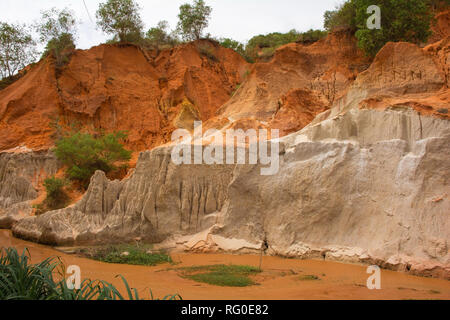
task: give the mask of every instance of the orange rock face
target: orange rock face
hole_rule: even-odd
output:
[[[0,150],[22,147],[38,150],[53,147],[55,130],[51,124],[66,125],[76,123],[89,130],[125,131],[129,134],[125,145],[135,151],[146,150],[169,142],[173,131],[177,128],[192,129],[194,120],[203,120],[203,129],[248,128],[279,128],[281,136],[300,130],[311,122],[317,115],[338,104],[353,87],[364,93],[358,103],[364,108],[410,107],[422,113],[448,119],[450,72],[449,61],[449,36],[422,49],[415,45],[406,43],[389,43],[380,52],[372,63],[358,50],[355,37],[345,31],[339,31],[311,45],[292,43],[279,48],[270,62],[249,65],[240,55],[213,42],[204,40],[182,45],[155,55],[132,45],[102,45],[86,50],[75,50],[68,65],[57,71],[51,59],[45,59],[30,69],[24,77],[0,92]],[[447,11],[438,16],[434,34],[440,37],[446,32]]]
[[[332,34],[326,38],[311,45],[292,43],[279,48],[270,62],[254,64],[246,80],[232,98],[219,111],[221,116],[232,121],[243,121],[250,118],[264,123],[273,128],[280,129],[280,134],[284,135],[299,130],[308,124],[318,114],[326,110],[352,83],[358,73],[368,67],[369,62],[357,48],[355,38],[344,31]]]
[[[53,131],[49,126],[51,119],[57,116],[60,108],[54,68],[51,64],[43,62],[37,65],[21,79],[0,92],[0,150],[21,146],[33,149],[47,148],[51,140],[51,136]]]
[[[57,74],[51,59],[43,60],[21,79],[0,93],[0,151],[21,145],[34,149],[44,149],[54,145],[52,123],[67,124],[76,122],[88,129],[111,131],[122,130],[128,132],[127,146],[135,150],[148,149],[169,141],[171,132],[178,126],[190,125],[175,120],[179,118],[183,102],[187,102],[198,120],[208,120],[222,104],[228,100],[237,84],[241,82],[248,65],[236,52],[221,47],[209,41],[201,41],[181,46],[161,53],[155,60],[133,45],[118,46],[110,45],[101,45],[88,50],[76,50],[68,64]],[[205,50],[212,53],[208,56],[203,54]]]
[[[397,43],[388,43],[378,54],[369,69],[359,75],[352,88],[367,96],[358,104],[362,108],[370,108],[383,110],[387,108],[411,108],[427,116],[433,116],[445,119],[450,119],[449,110],[450,103],[449,76],[450,67],[449,63],[450,51],[450,36],[440,41],[423,49],[413,44],[401,42]]]

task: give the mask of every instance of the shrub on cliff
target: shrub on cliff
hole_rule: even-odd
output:
[[[302,33],[301,33],[297,41],[298,42],[307,43],[311,43],[316,42],[320,40],[325,37],[326,37],[327,33],[328,32],[321,30],[317,30],[311,29],[307,31]]]
[[[271,58],[276,49],[281,46],[293,42],[295,42],[299,39],[300,33],[295,30],[292,30],[287,33],[279,33],[279,32],[262,35],[255,36],[249,40],[245,48],[245,56],[247,57],[247,61],[253,62],[260,58],[265,59]]]
[[[122,161],[128,162],[131,157],[131,152],[125,149],[120,141],[126,138],[126,134],[121,132],[106,134],[99,134],[95,136],[88,133],[74,132],[65,135],[56,142],[56,146],[54,150],[56,157],[68,166],[67,175],[69,179],[80,181],[83,185],[87,186],[91,177],[98,169],[108,173],[117,169],[116,163]]]
[[[51,39],[47,44],[43,54],[43,58],[51,54],[55,58],[57,67],[61,67],[69,62],[69,58],[75,48],[74,37],[70,34],[65,34],[67,33],[61,35],[57,38]]]
[[[149,29],[146,34],[146,39],[152,44],[158,48],[171,47],[179,43],[178,38],[170,31],[169,27],[169,23],[166,21],[160,21],[156,26]]]
[[[51,177],[44,180],[44,185],[47,194],[46,199],[44,203],[49,210],[54,210],[64,208],[67,202],[68,197],[63,188],[66,186],[66,181],[55,177]]]
[[[56,60],[57,67],[60,67],[67,63],[71,54],[75,48],[76,22],[73,12],[67,9],[59,10],[53,8],[42,12],[41,22],[35,26],[37,31],[40,35],[40,39],[43,43],[47,42],[43,55],[45,57],[51,54]]]
[[[101,3],[96,14],[97,20],[97,24],[106,34],[111,34],[121,42],[135,42],[136,38],[140,39],[143,28],[143,23],[139,12],[140,8],[139,4],[134,0],[109,0],[105,3]]]
[[[324,15],[324,28],[328,31],[332,31],[341,28],[346,29],[350,29],[354,31],[356,30],[356,12],[355,1],[351,0],[336,7],[335,10],[326,11]]]
[[[326,30],[331,31],[337,28],[346,28],[356,32],[356,36],[358,40],[358,46],[369,56],[375,56],[378,52],[387,42],[392,41],[396,42],[403,41],[419,44],[426,41],[431,34],[431,28],[432,16],[430,8],[433,2],[429,0],[349,0],[333,11],[327,11],[324,17],[325,19],[324,26]],[[367,26],[367,21],[372,14],[367,12],[368,7],[375,4],[381,8],[381,29],[369,29]]]
[[[294,29],[286,33],[272,33],[264,35],[258,35],[251,38],[245,46],[241,43],[235,40],[228,38],[218,39],[221,46],[232,49],[238,53],[248,62],[252,63],[259,59],[264,60],[270,59],[279,47],[286,44],[295,42],[308,43],[312,43],[324,38],[327,34],[327,32],[322,30],[317,30],[311,29],[305,32],[299,32]]]
[[[221,46],[231,49],[238,53],[248,62],[252,63],[253,59],[247,55],[244,44],[230,38],[223,38],[218,40]]]
[[[2,83],[3,88],[4,87],[13,82],[17,78],[16,73],[30,63],[34,61],[36,56],[35,43],[26,27],[18,24],[11,24],[0,22],[0,79],[9,79]]]
[[[429,4],[429,0],[410,0],[406,1],[400,0],[354,0],[356,5],[356,19],[358,30],[355,35],[358,39],[358,45],[368,56],[375,56],[378,52],[387,42],[392,41],[396,42],[403,41],[419,44],[425,42],[431,34],[431,28],[432,16]],[[371,5],[378,5],[381,10],[381,29],[375,29],[371,30],[367,28],[367,20],[371,14],[367,14],[367,8]]]
[[[231,49],[243,55],[244,53],[245,48],[243,44],[235,40],[228,38],[224,38],[219,40],[221,46]]]
[[[177,29],[183,40],[188,41],[198,40],[202,37],[203,31],[208,25],[212,9],[211,7],[206,5],[204,0],[194,0],[193,5],[189,4],[184,4],[180,7],[180,11],[178,16],[179,20],[178,24]]]

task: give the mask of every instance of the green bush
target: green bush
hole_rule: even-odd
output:
[[[65,180],[54,177],[44,179],[44,185],[47,194],[46,198],[44,202],[46,206],[49,210],[54,210],[64,208],[68,200],[68,197],[64,190],[64,188],[67,184]]]
[[[123,300],[127,299],[132,300],[141,300],[136,289],[131,289],[124,277],[120,276],[124,284],[128,297],[123,296],[116,287],[105,281],[98,280],[94,281],[86,279],[81,282],[80,289],[69,289],[66,280],[64,279],[65,269],[59,258],[48,258],[37,264],[30,264],[30,253],[25,249],[20,256],[15,248],[5,248],[1,250],[0,263],[0,300]],[[181,299],[180,295],[168,295],[162,300],[174,300]],[[150,299],[155,300],[152,294],[150,290]]]
[[[96,13],[97,20],[97,24],[105,33],[114,35],[114,39],[120,42],[134,42],[137,38],[141,38],[141,34],[143,29],[143,23],[140,14],[141,9],[138,3],[134,0],[109,0],[105,3],[100,3],[99,8]]]
[[[22,72],[24,73],[18,73],[12,76],[9,76],[4,78],[0,80],[0,90],[2,90],[6,88],[24,76],[26,72]]]
[[[268,51],[274,52],[277,48],[281,46],[292,42],[296,42],[300,37],[300,33],[295,30],[291,30],[290,32],[286,33],[272,33],[265,35],[259,35],[254,37],[249,40],[246,46],[245,51],[246,55],[253,61],[258,60],[260,51],[265,48],[270,49]]]
[[[134,245],[112,245],[110,246],[93,248],[84,250],[83,254],[92,259],[110,263],[153,266],[165,263],[172,263],[171,257],[167,254],[163,252],[149,252],[150,247],[145,245],[140,246]]]
[[[219,40],[220,45],[223,47],[231,49],[238,53],[248,62],[252,62],[252,60],[246,53],[244,44],[241,43],[235,40],[228,38],[224,38]]]
[[[326,36],[327,32],[320,30],[315,30],[311,29],[305,32],[299,32],[295,30],[292,30],[287,33],[272,33],[265,35],[259,35],[254,37],[249,40],[242,55],[245,57],[248,62],[253,62],[259,59],[267,60],[272,57],[276,50],[278,48],[289,43],[300,42],[311,43],[319,40]],[[235,50],[240,53],[236,48]]]
[[[218,286],[241,287],[249,286],[257,284],[248,276],[254,275],[261,272],[258,268],[242,265],[211,265],[209,266],[198,266],[179,268],[182,277],[190,279],[195,281]]]
[[[77,31],[76,28],[77,21],[73,12],[68,9],[59,10],[53,7],[52,9],[42,12],[40,23],[35,26],[37,31],[40,35],[41,42],[47,43],[42,57],[45,57],[51,55],[55,58],[57,69],[69,62],[70,56],[75,48],[75,36]]]
[[[179,43],[179,40],[175,34],[171,33],[169,29],[169,25],[167,21],[160,21],[155,27],[151,28],[147,31],[145,39],[150,45],[150,46],[159,50],[172,47]]]
[[[325,37],[326,37],[327,33],[328,32],[321,30],[317,30],[311,29],[307,31],[300,34],[299,39],[296,41],[300,42],[311,43],[316,42],[320,40]]]
[[[431,28],[432,16],[429,4],[429,0],[410,0],[406,1],[396,0],[354,0],[356,7],[356,19],[358,30],[355,35],[358,39],[358,46],[369,56],[375,56],[378,52],[387,42],[391,41],[395,42],[404,41],[419,44],[426,41],[431,34]],[[378,5],[381,9],[381,29],[369,30],[365,24],[369,16],[366,11],[368,6],[373,5]]]
[[[179,21],[177,27],[177,32],[185,41],[189,41],[198,40],[202,37],[204,29],[208,26],[210,17],[212,10],[211,6],[207,6],[204,0],[194,0],[192,5],[187,3],[180,6],[180,11],[178,15]]]
[[[69,179],[79,181],[87,186],[91,177],[98,169],[108,173],[117,169],[115,163],[119,161],[129,161],[131,157],[131,152],[125,149],[119,141],[126,138],[126,134],[121,132],[106,134],[101,134],[94,136],[88,133],[72,132],[62,137],[56,142],[56,146],[54,150],[56,157],[68,166],[67,175]]]
[[[75,45],[73,37],[71,34],[64,33],[57,38],[51,39],[47,44],[44,51],[42,57],[46,57],[51,55],[55,58],[57,67],[61,67],[68,63],[71,55],[75,49]]]
[[[334,11],[326,11],[325,16],[324,28],[330,31],[339,28],[347,28],[356,32],[356,36],[358,40],[358,46],[369,56],[374,57],[385,44],[390,41],[396,42],[403,41],[419,44],[426,41],[431,34],[431,25],[432,19],[431,6],[433,6],[433,1],[427,0],[349,0]],[[381,11],[381,29],[375,29],[371,30],[367,28],[367,21],[371,14],[367,14],[367,8],[372,5],[376,5],[380,7]]]
[[[130,32],[123,35],[119,38],[119,36],[115,35],[110,39],[105,42],[108,44],[128,44],[128,43],[132,44],[146,48],[150,46],[150,45],[149,41],[145,38],[141,32]]]
[[[350,29],[354,31],[356,30],[356,11],[355,2],[352,0],[350,0],[336,7],[336,9],[332,11],[326,11],[324,15],[324,28],[328,31],[332,31],[339,28]]]
[[[226,48],[232,49],[233,50],[239,53],[243,54],[245,49],[243,44],[235,40],[229,38],[225,38],[219,40],[220,45]]]
[[[0,90],[5,87],[16,79],[17,73],[26,66],[34,61],[37,53],[35,47],[36,44],[26,26],[18,24],[9,24],[4,22],[0,22],[0,79],[3,79],[0,85]]]

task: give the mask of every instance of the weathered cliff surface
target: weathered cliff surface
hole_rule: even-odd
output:
[[[188,65],[201,61],[202,69],[191,69],[187,80],[170,71],[171,58],[177,51],[163,53],[155,68],[146,62],[146,71],[139,76],[140,68],[126,67],[135,72],[111,92],[130,92],[136,77],[155,91],[148,79],[159,66],[167,66],[167,81],[159,80],[168,100],[176,96],[177,106],[168,118],[180,125],[197,117],[207,121],[204,127],[227,128],[271,127],[281,129],[283,134],[293,133],[280,139],[280,171],[272,176],[261,176],[261,165],[175,165],[171,160],[172,146],[164,146],[141,153],[135,171],[124,181],[109,181],[102,172],[96,172],[83,199],[71,207],[35,217],[27,217],[14,224],[13,231],[16,236],[48,244],[64,245],[129,241],[137,237],[168,247],[175,246],[186,250],[244,252],[260,250],[263,243],[269,244],[267,253],[306,258],[310,257],[353,262],[374,263],[390,268],[419,274],[450,278],[450,205],[449,201],[450,155],[449,90],[449,37],[422,49],[409,43],[389,43],[380,52],[371,65],[365,67],[352,41],[331,37],[311,46],[292,44],[279,49],[272,62],[254,65],[249,75],[232,99],[216,111],[203,107],[193,112],[180,101],[187,96],[200,107],[203,100],[215,96],[214,91],[202,91],[205,65],[219,67],[207,58],[192,55]],[[98,109],[96,100],[105,87],[92,85],[79,99],[77,80],[85,71],[72,60],[68,67],[80,69],[64,81],[71,112],[98,115],[99,127],[110,125],[118,114],[108,108],[115,102],[108,102]],[[142,132],[153,126],[147,122],[158,118],[146,113],[129,122],[125,117],[134,113],[124,110],[120,118],[134,128],[129,143],[142,146]],[[21,193],[17,203],[35,196],[32,190]],[[143,91],[136,97],[136,106],[149,99],[139,100]],[[93,54],[93,62],[99,48],[82,54]],[[221,64],[218,73],[223,74],[227,64]],[[340,39],[341,46],[328,45]],[[231,79],[238,84],[237,73]],[[358,63],[351,68],[353,59]],[[322,53],[324,47],[331,52]]]
[[[450,77],[450,36],[439,42],[422,49],[413,44],[404,42],[386,44],[377,55],[369,68],[360,74],[344,95],[336,101],[333,109],[328,113],[318,117],[316,121],[323,120],[324,116],[332,117],[344,111],[354,107],[384,110],[391,107],[406,108],[411,108],[419,112],[423,115],[429,115],[449,120],[450,116],[448,110],[450,103],[449,81]]]
[[[233,166],[177,166],[171,160],[170,148],[164,147],[141,153],[136,170],[131,177],[123,181],[109,181],[100,170],[92,177],[90,186],[82,200],[70,208],[47,213],[41,216],[28,218],[19,223],[14,230],[17,235],[36,241],[53,244],[63,244],[126,241],[139,236],[147,241],[160,242],[174,233],[182,232],[193,234],[212,226],[216,221],[214,214],[221,210],[228,197],[227,192],[233,170]]]
[[[205,121],[214,115],[217,109],[229,99],[237,84],[241,82],[247,69],[247,64],[241,56],[232,50],[224,48],[213,42],[207,41],[198,41],[161,52],[157,57],[132,45],[102,45],[86,50],[76,50],[66,66],[57,70],[51,58],[44,59],[31,69],[23,78],[0,92],[0,151],[22,145],[32,149],[47,149],[54,144],[52,124],[80,123],[87,130],[127,131],[129,135],[126,143],[128,147],[140,151],[168,142],[172,131],[178,127],[189,126],[183,119],[179,121],[183,111],[183,101],[189,102],[191,118]]]
[[[25,150],[24,152],[8,152],[0,153],[0,228],[10,228],[14,223],[23,218],[30,215],[32,211],[31,201],[37,198],[39,194],[39,189],[42,182],[47,176],[55,174],[58,168],[58,164],[56,159],[51,153],[43,152],[33,152]]]
[[[154,242],[165,240],[171,245],[184,244],[186,249],[210,251],[219,250],[241,252],[259,249],[263,240],[269,244],[269,253],[295,257],[312,257],[357,262],[376,262],[390,268],[410,270],[415,273],[449,277],[450,202],[448,198],[450,171],[448,156],[450,152],[450,129],[447,121],[430,117],[421,117],[417,112],[392,110],[384,111],[353,109],[337,117],[306,128],[281,140],[280,171],[274,176],[260,176],[260,165],[217,166],[199,165],[173,165],[170,156],[171,147],[162,147],[141,154],[136,170],[130,178],[124,181],[108,181],[100,171],[93,177],[88,191],[82,200],[73,207],[22,220],[13,227],[16,236],[45,243],[61,245],[126,241],[138,237]]]
[[[220,122],[222,125],[232,123],[241,127],[247,128],[264,126],[280,130],[282,136],[298,131],[311,122],[316,115],[330,108],[336,99],[351,85],[358,73],[366,69],[370,62],[357,47],[355,38],[347,32],[343,31],[331,34],[326,38],[311,45],[292,43],[279,48],[270,62],[266,63],[257,63],[252,66],[245,80],[231,99],[218,110],[218,118],[226,121],[211,121],[216,127]]]

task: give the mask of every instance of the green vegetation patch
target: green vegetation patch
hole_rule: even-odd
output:
[[[64,208],[68,203],[70,199],[66,192],[64,188],[67,184],[67,180],[57,178],[54,176],[45,179],[43,185],[46,190],[46,199],[42,203],[33,205],[36,210],[35,213],[36,215],[40,215],[47,212]]]
[[[431,28],[433,21],[433,13],[431,8],[436,7],[439,1],[421,0],[410,0],[406,1],[392,0],[348,0],[332,11],[326,11],[324,17],[324,26],[326,30],[331,31],[338,29],[348,29],[355,33],[358,40],[358,46],[370,57],[374,57],[387,42],[397,42],[404,41],[419,44],[427,42],[428,38],[432,33]],[[372,5],[380,7],[381,21],[381,29],[369,29],[367,22],[373,13],[368,13],[367,9]]]
[[[83,249],[79,252],[90,258],[104,262],[111,263],[135,265],[155,266],[156,265],[166,263],[173,263],[171,258],[166,252],[152,252],[150,246],[146,245],[139,245],[141,246],[124,244],[122,245],[115,245]]]
[[[66,273],[64,265],[59,258],[48,258],[37,264],[30,264],[30,255],[27,249],[20,255],[15,248],[2,248],[0,256],[0,300],[142,300],[139,296],[138,291],[130,287],[125,278],[119,275],[124,284],[127,295],[123,295],[115,286],[105,281],[99,280],[93,280],[86,279],[81,281],[79,289],[75,288],[69,288],[64,277]],[[180,300],[182,299],[178,294],[165,296],[162,300]],[[150,290],[150,300],[161,300],[154,297]]]
[[[219,286],[236,287],[243,287],[257,284],[249,277],[261,272],[258,268],[244,265],[211,265],[209,266],[196,266],[176,269],[181,271],[181,276],[198,282]]]
[[[68,167],[67,172],[67,177],[71,180],[75,180],[81,182],[86,188],[92,176],[98,169],[108,174],[118,169],[115,164],[119,162],[125,162],[125,166],[131,157],[131,151],[126,150],[121,143],[128,136],[123,132],[119,132],[106,134],[100,133],[95,135],[74,131],[59,133],[63,136],[56,142],[56,146],[53,150],[57,158],[61,161]]]

